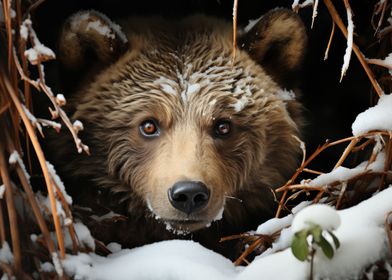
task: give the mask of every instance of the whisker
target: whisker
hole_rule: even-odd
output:
[[[235,200],[241,203],[244,202],[242,200],[236,197],[225,195],[224,197],[226,198]]]

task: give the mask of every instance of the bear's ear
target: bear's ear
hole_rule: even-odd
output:
[[[295,86],[295,85],[304,54],[307,40],[306,30],[299,16],[290,10],[280,8],[270,11],[264,15],[257,21],[245,28],[245,33],[239,38],[238,42],[239,47],[244,50],[257,62],[281,85],[288,88]]]
[[[74,72],[87,71],[94,67],[96,68],[110,63],[116,60],[127,49],[128,43],[126,36],[122,32],[120,27],[112,22],[109,18],[97,11],[89,10],[91,11],[81,11],[71,16],[64,24],[59,40],[59,58],[61,65],[65,70]]]

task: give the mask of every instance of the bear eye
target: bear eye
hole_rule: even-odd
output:
[[[140,131],[143,136],[148,137],[154,137],[159,136],[160,132],[159,127],[155,119],[149,119],[144,121],[140,124]]]
[[[227,120],[218,120],[215,124],[214,131],[216,136],[219,137],[223,137],[228,136],[231,132],[232,128],[231,126],[231,122]]]

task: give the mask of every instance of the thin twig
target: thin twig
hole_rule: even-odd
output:
[[[10,177],[7,168],[7,162],[5,158],[5,150],[4,143],[0,143],[0,168],[2,180],[6,188],[5,192],[7,209],[9,221],[11,236],[15,270],[16,274],[21,273],[22,263],[22,258],[20,244],[20,239],[18,226],[17,215],[12,192],[12,186]]]
[[[234,0],[233,9],[233,37],[232,54],[232,65],[234,65],[235,60],[236,56],[237,42],[237,23],[238,5],[238,0]]]
[[[325,60],[329,59],[328,58],[330,47],[335,33],[335,29],[336,25],[334,21],[332,21],[332,27],[331,32],[327,46],[326,51],[325,49],[324,60]]]
[[[11,97],[12,101],[20,115],[25,126],[28,134],[30,138],[43,172],[47,188],[55,226],[56,234],[58,239],[58,243],[60,251],[60,257],[62,260],[65,256],[65,249],[61,226],[59,217],[57,211],[52,181],[46,164],[46,160],[33,127],[25,112],[22,107],[21,103],[8,80],[1,69],[0,72],[0,77],[1,77],[10,97]]]
[[[362,53],[356,45],[354,42],[352,46],[354,52],[359,60],[367,75],[376,92],[379,97],[384,94],[381,88],[376,80],[372,71],[369,67]],[[346,27],[340,17],[333,4],[331,0],[324,0],[324,4],[325,4],[333,20],[337,25],[343,34],[346,38],[347,40],[348,33]]]

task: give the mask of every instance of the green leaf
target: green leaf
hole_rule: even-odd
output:
[[[332,259],[333,255],[334,255],[334,251],[332,246],[322,235],[319,243],[318,241],[318,243],[326,257],[329,257],[327,258]]]
[[[335,246],[337,250],[340,246],[340,243],[338,239],[335,234],[331,231],[328,231],[328,232],[331,236],[335,245]]]
[[[297,259],[301,261],[305,261],[306,260],[309,253],[308,247],[307,236],[307,232],[308,231],[305,230],[298,232],[294,235],[291,245],[291,249],[293,254]]]
[[[321,232],[322,234],[321,227],[319,225],[315,225],[310,231],[312,235],[315,242],[318,243],[319,243],[322,236]]]

